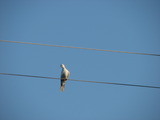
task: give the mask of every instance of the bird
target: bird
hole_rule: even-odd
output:
[[[64,64],[61,64],[60,67],[62,68],[61,75],[60,89],[60,91],[64,92],[62,91],[64,91],[65,83],[67,80],[70,74],[70,73],[66,68]]]

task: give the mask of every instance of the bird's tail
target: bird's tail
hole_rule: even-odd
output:
[[[60,91],[62,91],[63,93],[65,86],[65,81],[61,81]]]

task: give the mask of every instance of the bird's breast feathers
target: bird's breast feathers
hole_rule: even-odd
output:
[[[68,78],[70,74],[70,73],[67,69],[63,69],[65,70],[62,70],[61,77],[63,77]]]

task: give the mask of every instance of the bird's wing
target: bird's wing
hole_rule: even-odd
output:
[[[63,80],[67,79],[67,78],[66,74],[61,74],[61,80]]]
[[[70,72],[66,69],[64,70],[63,70],[61,74],[61,78],[63,78],[68,79],[68,78],[70,74]]]

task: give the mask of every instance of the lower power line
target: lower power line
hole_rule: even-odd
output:
[[[105,82],[93,81],[81,80],[71,79],[67,79],[70,81],[74,81],[85,82],[96,83],[107,84],[118,85],[127,86],[140,87],[149,88],[153,88],[160,89],[160,87],[156,86],[150,86],[142,85],[128,84],[119,83]],[[4,73],[0,73],[1,75],[5,75],[18,76],[29,77],[38,78],[51,79],[55,79],[59,80],[60,78],[47,77],[41,76],[27,75],[18,74]]]

